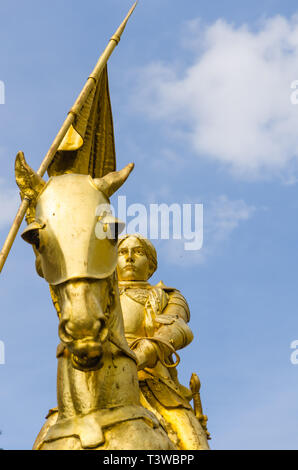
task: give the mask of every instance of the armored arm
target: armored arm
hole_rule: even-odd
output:
[[[190,317],[189,307],[185,299],[178,290],[171,290],[167,295],[168,301],[166,306],[160,315],[155,315],[155,331],[152,336],[145,338],[139,338],[132,347],[136,352],[138,359],[139,369],[146,367],[152,368],[156,365],[158,360],[168,367],[173,367],[173,362],[171,356],[176,351],[188,345],[193,340],[193,334],[187,323]],[[179,361],[179,357],[176,353],[177,361],[176,366]]]
[[[160,346],[164,349],[165,356],[168,357],[173,353],[172,348],[176,350],[182,349],[190,343],[193,339],[193,334],[188,324],[190,317],[189,307],[185,299],[180,292],[176,290],[168,294],[169,298],[168,303],[161,315],[157,316],[156,321],[160,324],[154,335],[156,338],[160,338],[163,342]],[[173,346],[171,348],[167,347],[167,343]]]

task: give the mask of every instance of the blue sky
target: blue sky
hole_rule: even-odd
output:
[[[202,383],[202,399],[212,437],[211,446],[215,449],[298,449],[298,408],[297,401],[298,367],[290,362],[290,343],[298,338],[297,289],[298,193],[297,189],[298,107],[290,102],[291,82],[298,79],[298,22],[296,1],[216,1],[140,0],[138,7],[109,63],[110,88],[114,119],[118,168],[133,160],[136,168],[119,195],[126,195],[129,203],[202,203],[204,207],[204,246],[199,252],[184,252],[182,242],[158,241],[159,268],[153,279],[179,288],[189,302],[194,342],[181,353],[180,379],[187,385],[192,371],[198,372]],[[14,180],[14,159],[17,151],[23,150],[30,165],[37,169],[73,102],[110,37],[132,4],[125,0],[82,1],[3,1],[0,7],[0,78],[5,84],[6,104],[0,106],[0,236],[3,243],[17,207],[18,197]],[[0,366],[0,446],[6,449],[30,449],[48,411],[56,402],[56,364],[55,351],[58,340],[56,314],[51,304],[47,284],[35,274],[32,249],[18,237],[0,279],[1,310],[0,339],[5,342],[6,364]]]

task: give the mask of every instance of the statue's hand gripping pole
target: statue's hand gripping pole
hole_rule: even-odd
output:
[[[95,86],[107,62],[113,51],[118,44],[129,18],[132,14],[137,4],[137,0],[128,13],[126,17],[110,40],[106,48],[100,57],[94,69],[88,79],[80,94],[68,114],[62,126],[40,166],[37,173],[41,178],[43,176],[51,163],[62,141],[70,127],[73,123],[76,115],[80,112],[90,93]],[[0,272],[1,272],[13,244],[24,217],[29,206],[30,200],[25,196],[16,215],[13,223],[0,253]]]

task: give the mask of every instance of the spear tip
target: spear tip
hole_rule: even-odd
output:
[[[116,32],[112,37],[111,40],[115,40],[117,44],[119,43],[121,36],[124,30],[129,19],[136,7],[138,3],[138,0],[136,0],[134,4],[132,6],[127,15],[119,27]]]

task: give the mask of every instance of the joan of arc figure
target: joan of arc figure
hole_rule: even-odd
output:
[[[118,241],[118,264],[117,269],[121,304],[124,320],[125,335],[128,343],[137,356],[142,405],[155,413],[166,429],[171,440],[181,449],[193,450],[198,449],[208,449],[207,434],[196,417],[189,402],[193,398],[190,390],[180,384],[178,380],[176,367],[179,361],[179,357],[176,351],[188,345],[193,340],[193,334],[188,325],[190,314],[188,305],[182,294],[177,289],[166,287],[161,281],[153,287],[148,281],[157,268],[157,256],[155,248],[151,242],[139,234],[127,235]]]

